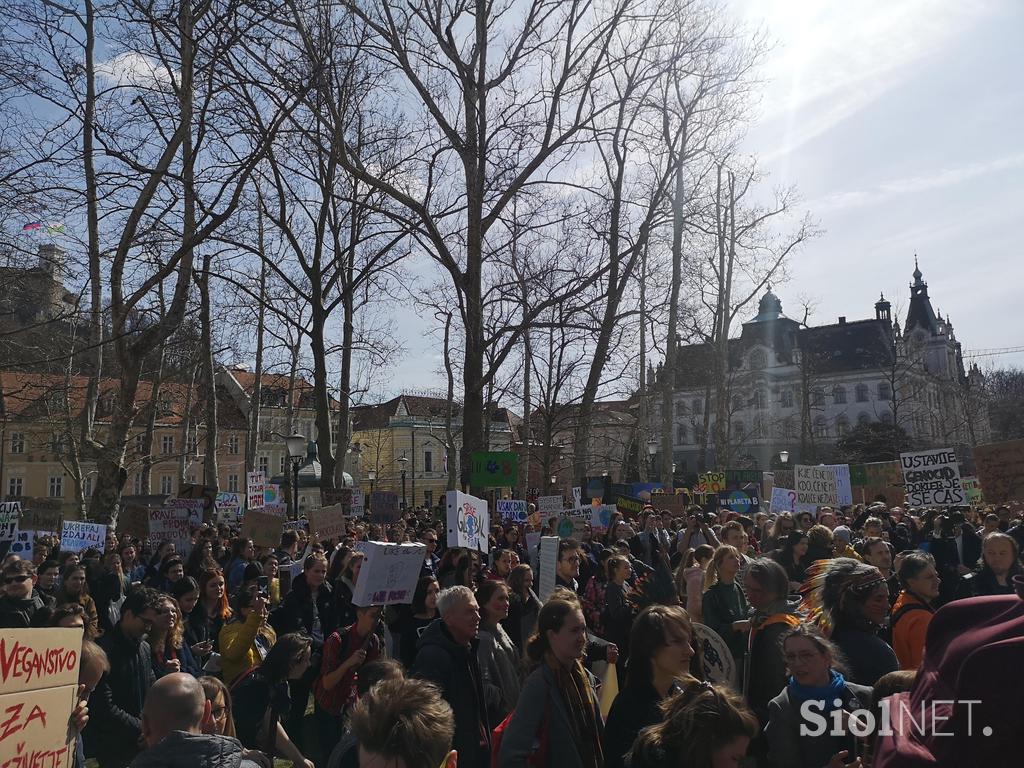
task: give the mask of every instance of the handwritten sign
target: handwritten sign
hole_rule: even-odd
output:
[[[131,536],[141,539],[149,537],[149,511],[147,507],[135,504],[124,504],[117,515],[116,528],[118,534]]]
[[[555,536],[545,536],[540,539],[539,548],[539,586],[538,595],[542,603],[547,601],[554,590],[556,584],[559,538]]]
[[[244,517],[241,529],[242,536],[251,539],[256,546],[275,547],[279,542],[286,516],[271,513],[261,510],[247,511]]]
[[[247,474],[247,510],[255,510],[263,508],[265,501],[264,495],[265,491],[264,487],[266,482],[265,475],[261,470],[256,472],[251,472]]]
[[[174,497],[164,500],[164,506],[168,508],[187,510],[189,524],[198,527],[202,524],[205,511],[205,501],[202,499],[189,499]]]
[[[795,487],[798,502],[816,505],[838,505],[838,492],[835,472],[826,466],[796,465],[794,469]]]
[[[488,533],[490,527],[488,507],[486,501],[455,490],[446,492],[447,522],[447,544],[451,547],[461,547],[478,550],[487,554],[489,548]]]
[[[787,512],[796,513],[797,509],[797,495],[795,490],[778,487],[777,486],[772,488],[772,493],[770,505],[770,513],[777,514],[781,512]]]
[[[985,501],[989,503],[1003,503],[1024,500],[1024,440],[1013,440],[979,445],[974,448],[974,456],[978,478]]]
[[[365,513],[365,508],[366,498],[364,492],[359,489],[352,489],[351,500],[348,515],[351,517],[363,517]]]
[[[340,538],[345,535],[346,527],[342,504],[336,504],[307,512],[310,529],[315,532],[320,540]]]
[[[102,552],[105,546],[106,532],[106,525],[79,521],[64,521],[61,532],[61,539],[60,550],[68,552],[80,552],[90,548],[95,548]]]
[[[35,535],[34,530],[17,530],[9,548],[7,554],[17,555],[23,560],[32,561]]]
[[[501,499],[496,502],[496,509],[502,521],[508,523],[526,523],[528,514],[527,502],[524,500],[515,500]]]
[[[906,503],[912,506],[944,506],[966,504],[966,496],[961,485],[958,463],[953,449],[939,449],[929,451],[906,453],[901,453],[900,460],[904,478]]]
[[[24,501],[21,522],[25,527],[37,530],[58,530],[61,525],[62,510],[63,506],[61,500],[46,498],[29,498]]]
[[[575,506],[582,506],[582,486],[574,486],[571,490]]]
[[[242,504],[242,497],[240,493],[234,492],[221,492],[217,494],[215,505],[218,522],[227,522],[232,523],[237,521],[240,515]]]
[[[824,466],[832,470],[835,475],[837,487],[837,503],[842,506],[853,505],[853,500],[851,480],[851,470],[849,464],[833,464]]]
[[[725,491],[726,485],[726,472],[708,472],[699,475],[699,481],[704,487],[704,491],[708,493],[720,493]]]
[[[211,522],[215,516],[217,492],[214,487],[193,483],[185,483],[180,485],[177,494],[178,498],[203,502],[199,510],[199,522]]]
[[[397,522],[400,516],[399,498],[396,493],[385,491],[374,491],[371,495],[371,501],[370,518],[371,522],[380,523],[390,523]]]
[[[592,506],[590,520],[592,531],[597,532],[607,531],[612,517],[617,511],[616,504],[601,504]]]
[[[174,543],[176,554],[187,554],[191,549],[190,520],[190,509],[183,507],[165,507],[149,510],[149,534],[152,541],[169,541]]]
[[[0,541],[12,541],[18,527],[21,510],[21,502],[13,501],[11,502],[0,502]]]
[[[547,496],[539,496],[537,499],[537,510],[544,516],[560,514],[563,510],[564,506],[562,495],[549,495]]]
[[[426,546],[418,543],[400,544],[367,541],[357,543],[356,550],[364,552],[365,558],[355,585],[352,601],[356,606],[399,604],[411,604],[426,554]]]
[[[0,658],[15,662],[0,664],[0,711],[3,715],[3,722],[0,726],[0,757],[4,766],[45,766],[49,768],[69,768],[74,764],[76,739],[68,727],[68,721],[77,700],[78,678],[83,631],[79,629],[49,628],[45,629],[0,629]]]

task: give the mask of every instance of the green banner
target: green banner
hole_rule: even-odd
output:
[[[474,487],[492,488],[511,487],[516,486],[518,473],[518,454],[513,452],[473,452],[471,459],[470,484]]]

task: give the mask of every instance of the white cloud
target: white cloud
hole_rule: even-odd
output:
[[[135,52],[125,52],[97,65],[97,74],[110,85],[129,86],[141,88],[162,88],[172,82],[171,72],[154,58]]]

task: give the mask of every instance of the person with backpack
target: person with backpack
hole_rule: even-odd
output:
[[[268,597],[260,593],[256,587],[242,587],[235,594],[232,601],[232,618],[221,629],[219,640],[221,659],[221,676],[228,685],[234,683],[242,674],[261,663],[275,643],[277,638],[274,629],[268,625]]]
[[[356,682],[357,670],[365,663],[377,661],[381,653],[381,642],[376,632],[383,608],[373,605],[356,607],[356,623],[333,632],[324,644],[321,671],[314,684],[315,714],[322,755],[330,755],[338,740],[344,715],[356,700]]]
[[[926,635],[934,610],[933,605],[939,599],[941,581],[939,577],[935,559],[930,554],[920,551],[914,551],[906,554],[899,566],[898,575],[902,590],[893,607],[890,619],[893,647],[899,662],[899,669],[917,669],[923,656]]]

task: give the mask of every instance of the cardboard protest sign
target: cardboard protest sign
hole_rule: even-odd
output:
[[[342,504],[338,504],[307,512],[310,530],[316,533],[319,540],[334,539],[344,536],[346,528]]]
[[[204,519],[205,501],[202,499],[185,499],[176,497],[172,497],[164,500],[164,507],[173,509],[186,510],[188,513],[188,520],[190,525],[197,527],[201,525]]]
[[[851,480],[851,470],[849,464],[834,464],[825,466],[833,471],[835,475],[837,488],[837,503],[841,506],[848,506],[853,504],[853,500]]]
[[[21,506],[20,502],[14,501],[8,502],[0,502],[0,541],[12,541],[19,526],[19,520],[21,513]]]
[[[412,602],[426,554],[426,546],[420,543],[400,544],[377,542],[358,542],[356,550],[364,552],[365,556],[354,590],[352,601],[356,606],[399,604],[408,604]]]
[[[572,494],[574,502],[574,505],[578,507],[582,505],[582,489],[579,485],[572,488]]]
[[[537,509],[543,517],[560,514],[564,507],[562,495],[548,495],[537,497]]]
[[[639,516],[643,509],[645,504],[643,500],[633,497],[620,495],[615,497],[615,505],[618,511],[622,512],[625,516],[634,518]]]
[[[543,536],[540,541],[539,548],[539,586],[537,593],[542,603],[546,602],[554,590],[556,583],[556,572],[558,560],[558,548],[559,538],[555,536]]]
[[[966,504],[966,497],[960,482],[959,466],[953,449],[939,449],[929,451],[901,453],[900,460],[904,478],[906,503],[912,506],[945,506]]]
[[[762,498],[772,499],[772,490],[775,483],[775,475],[771,472],[763,472],[761,487],[762,489]]]
[[[496,501],[496,510],[503,522],[520,524],[527,521],[528,508],[526,500],[513,500],[504,499]]]
[[[512,487],[516,484],[518,469],[518,454],[514,452],[492,452],[476,451],[471,454],[470,479],[470,484],[477,487],[490,488]]]
[[[541,537],[541,532],[527,532],[524,537],[526,542],[527,550],[528,555],[532,558],[536,553]]]
[[[775,514],[782,512],[787,512],[796,513],[797,509],[797,495],[795,490],[778,487],[774,487],[772,491],[772,495],[770,503],[770,513]]]
[[[982,493],[986,502],[998,504],[1024,500],[1024,440],[1012,440],[1002,442],[979,445],[974,448],[974,456],[978,479],[980,483]]]
[[[352,489],[351,498],[351,503],[349,507],[348,516],[353,517],[363,517],[365,513],[365,508],[366,498],[364,492],[359,489]]]
[[[190,509],[183,507],[164,507],[149,510],[149,536],[152,541],[170,541],[174,543],[176,554],[187,554],[191,549],[190,520]]]
[[[850,469],[852,486],[856,501],[862,503],[869,503],[882,496],[890,504],[901,504],[904,500],[903,478],[901,465],[898,460],[851,465]]]
[[[282,526],[282,531],[287,530],[297,530],[309,531],[309,521],[303,517],[297,520],[286,520]],[[266,513],[266,508],[263,512]]]
[[[602,504],[591,507],[591,515],[590,519],[591,527],[594,532],[600,532],[607,531],[611,518],[617,511],[616,505],[612,504]]]
[[[486,554],[489,548],[488,535],[490,528],[490,519],[486,501],[456,490],[446,491],[447,523],[447,543],[449,547],[460,547],[479,550]]]
[[[149,537],[149,509],[145,506],[134,504],[123,504],[117,516],[116,525],[117,534],[132,536],[141,539]]]
[[[835,472],[824,466],[796,465],[794,469],[795,487],[798,502],[810,504],[817,506],[838,504],[838,492]]]
[[[377,523],[390,523],[397,522],[400,517],[400,507],[398,494],[386,491],[374,491],[371,495],[370,521]]]
[[[979,504],[983,503],[983,492],[980,482],[977,477],[961,477],[961,485],[970,504]]]
[[[35,531],[18,529],[15,533],[15,535],[6,554],[11,555],[16,555],[23,560],[31,561],[33,556],[34,543],[35,537]]]
[[[709,493],[720,493],[725,491],[726,487],[726,473],[722,471],[718,472],[707,472],[699,475],[698,481],[703,487],[704,492]]]
[[[285,520],[285,516],[266,512],[262,510],[247,511],[243,519],[241,530],[242,536],[251,539],[255,545],[267,547],[276,546],[279,542]]]
[[[684,512],[691,502],[687,494],[681,493],[651,493],[651,506],[660,511],[668,511],[674,515]],[[687,489],[679,489],[682,491]]]
[[[95,548],[102,552],[105,546],[106,536],[106,525],[77,521],[64,521],[61,531],[61,538],[60,550],[68,552],[80,552],[90,548]]]
[[[203,502],[200,511],[200,521],[211,522],[214,518],[216,510],[216,501],[218,494],[215,487],[192,483],[184,483],[179,485],[177,498]]]
[[[60,529],[61,524],[63,504],[59,499],[39,498],[29,498],[24,501],[21,519],[21,524],[28,528],[53,531]]]
[[[215,503],[216,515],[217,522],[237,522],[242,508],[242,494],[235,492],[221,492],[217,494]]]
[[[262,509],[265,503],[264,496],[264,488],[266,481],[264,473],[261,471],[247,473],[247,510],[251,510]]]
[[[0,725],[0,760],[4,766],[45,766],[49,768],[69,768],[75,764],[76,735],[67,726],[77,700],[78,678],[83,633],[81,629],[48,628],[44,629],[0,629],[0,659],[6,660],[0,666],[0,711],[3,721]]]

